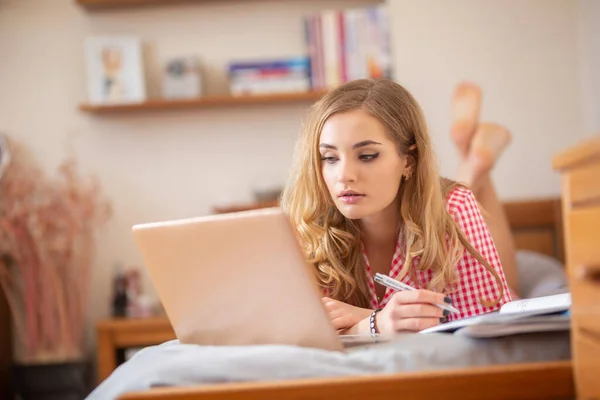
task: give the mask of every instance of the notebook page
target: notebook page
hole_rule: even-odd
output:
[[[549,313],[561,311],[569,309],[571,305],[571,297],[570,293],[565,293],[563,294],[559,294],[534,298],[517,300],[504,304],[501,308],[500,313],[503,314],[526,313],[530,312],[535,313]]]

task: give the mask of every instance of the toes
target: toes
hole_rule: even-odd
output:
[[[483,149],[490,153],[494,160],[498,158],[506,147],[511,142],[511,137],[510,133],[507,129],[500,125],[488,123],[481,123],[479,126],[473,140],[472,145],[473,149]]]
[[[481,100],[481,90],[477,85],[467,82],[463,82],[456,87],[452,101],[452,120],[451,136],[458,148],[461,155],[465,156],[469,149],[470,142],[476,130],[479,117],[479,113]]]
[[[490,171],[496,162],[500,157],[505,148],[511,142],[511,136],[507,129],[499,125],[482,123],[479,126],[472,141],[468,157],[469,163],[474,172],[474,175],[478,176]]]

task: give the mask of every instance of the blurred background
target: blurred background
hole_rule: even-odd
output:
[[[120,316],[148,317],[159,313],[155,295],[129,230],[135,223],[204,215],[272,200],[286,180],[295,141],[308,107],[329,87],[362,76],[389,76],[405,86],[423,106],[443,175],[455,176],[459,160],[449,135],[452,91],[462,80],[477,83],[483,92],[482,120],[499,123],[510,129],[514,139],[493,172],[501,200],[560,197],[560,177],[551,166],[552,155],[600,132],[600,0],[384,0],[191,0],[187,1],[79,0],[0,0],[0,133],[23,146],[40,169],[51,176],[66,158],[75,157],[80,172],[96,176],[112,213],[92,241],[95,250],[84,275],[92,284],[80,297],[85,305],[85,351],[94,363],[98,344],[96,324]],[[6,304],[0,305],[3,371],[8,371],[13,355]],[[136,282],[141,301],[132,312],[117,295],[124,280]]]

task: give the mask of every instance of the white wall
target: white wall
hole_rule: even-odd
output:
[[[195,54],[205,60],[212,75],[208,89],[218,91],[223,77],[215,71],[230,58],[293,55],[303,51],[301,15],[306,11],[333,6],[368,4],[369,0],[330,0],[315,3],[305,0],[205,2],[89,13],[76,6],[74,0],[4,0],[0,2],[0,130],[27,143],[45,166],[52,167],[71,150],[79,156],[83,166],[99,175],[115,209],[114,219],[99,240],[99,252],[93,275],[91,319],[108,315],[109,277],[115,262],[140,263],[129,231],[132,224],[143,221],[205,214],[219,201],[242,201],[250,199],[252,186],[258,183],[280,183],[286,174],[292,152],[292,144],[305,110],[305,104],[163,112],[152,115],[129,115],[94,117],[78,113],[77,104],[86,97],[82,39],[88,34],[127,33],[141,35],[146,42],[148,74],[156,76],[157,66],[165,57],[183,53]],[[551,169],[551,155],[583,137],[577,49],[577,2],[559,1],[426,0],[391,0],[396,77],[413,92],[426,111],[444,174],[452,176],[458,162],[448,138],[450,94],[455,84],[464,77],[482,84],[485,94],[484,118],[506,124],[514,134],[514,141],[495,173],[500,194],[505,198],[529,198],[559,194],[558,176]],[[150,91],[156,93],[157,79],[149,79]]]
[[[584,132],[590,135],[596,134],[600,134],[600,1],[594,0],[578,0],[578,12],[579,22],[578,26],[579,40],[580,80],[583,99],[584,123]]]
[[[583,136],[581,104],[578,79],[576,3],[568,0],[557,1],[535,0],[520,1],[472,0],[422,0],[391,0],[394,19],[395,56],[397,79],[405,84],[422,103],[433,135],[443,172],[450,175],[457,169],[458,159],[448,135],[450,120],[449,100],[456,82],[465,79],[479,83],[484,91],[483,119],[505,125],[513,133],[513,141],[493,173],[500,196],[505,199],[555,195],[559,194],[558,175],[551,170],[551,156]]]

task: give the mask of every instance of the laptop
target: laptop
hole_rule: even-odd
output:
[[[292,345],[338,351],[348,347],[381,341],[383,336],[359,335],[340,337],[331,323],[321,300],[322,295],[317,284],[313,269],[306,261],[293,228],[287,217],[278,207],[135,225],[132,232],[147,270],[178,340],[182,343],[208,345],[249,345],[272,344]]]

